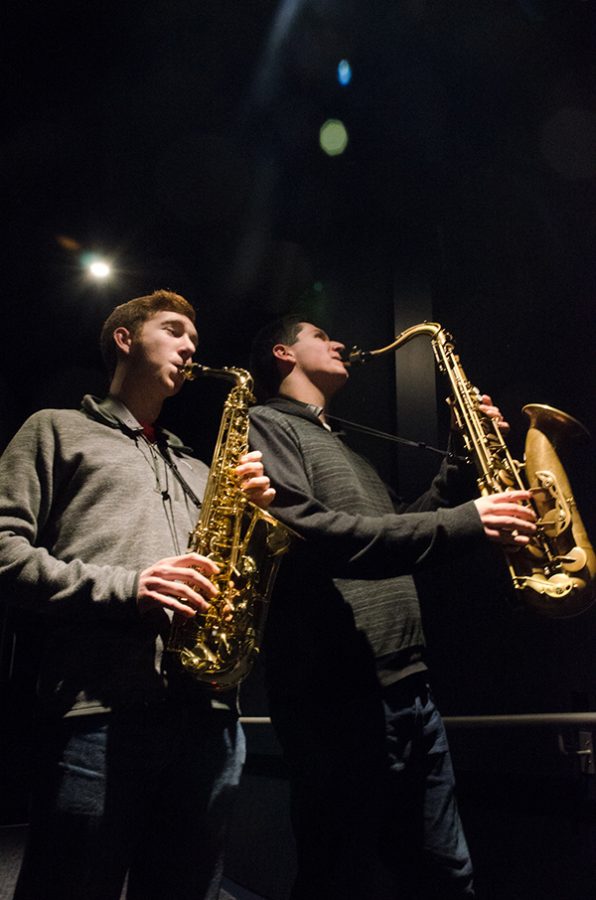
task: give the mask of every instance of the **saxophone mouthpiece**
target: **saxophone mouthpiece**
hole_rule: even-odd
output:
[[[349,352],[346,358],[342,358],[342,360],[347,367],[354,365],[361,365],[367,363],[372,358],[372,354],[370,351],[366,351],[354,346]]]
[[[203,366],[197,363],[192,362],[178,367],[180,372],[186,380],[192,381],[202,374],[203,370]]]

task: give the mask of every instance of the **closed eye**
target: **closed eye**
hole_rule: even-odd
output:
[[[186,333],[184,326],[176,321],[165,321],[162,326],[163,329],[175,337],[181,337]],[[189,334],[188,337],[196,350],[198,343],[198,337],[194,334]]]

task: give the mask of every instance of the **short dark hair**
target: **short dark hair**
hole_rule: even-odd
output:
[[[304,319],[297,314],[288,314],[270,323],[259,330],[252,342],[249,367],[255,381],[255,393],[259,401],[263,401],[277,394],[281,381],[281,375],[272,349],[279,343],[290,345],[296,341]]]
[[[151,294],[133,299],[118,306],[113,310],[103,324],[100,337],[100,348],[103,360],[110,377],[114,374],[118,358],[118,352],[113,337],[114,331],[120,327],[126,327],[134,337],[145,322],[159,312],[166,310],[174,311],[186,316],[194,323],[196,319],[195,310],[184,297],[169,290],[160,289],[155,291]]]

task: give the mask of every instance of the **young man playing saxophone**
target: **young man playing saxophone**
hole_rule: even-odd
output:
[[[270,399],[251,410],[251,446],[259,448],[277,494],[271,508],[275,516],[301,535],[281,569],[269,615],[264,647],[270,713],[290,769],[292,823],[297,845],[298,872],[291,900],[412,900],[474,897],[472,867],[456,804],[453,774],[444,727],[429,689],[419,603],[411,573],[459,553],[470,553],[485,540],[522,547],[535,531],[533,511],[519,504],[531,497],[527,491],[498,494],[450,506],[468,485],[455,463],[446,460],[428,491],[412,505],[400,504],[369,465],[325,422],[328,403],[349,377],[341,356],[343,345],[312,324],[290,316],[263,329],[254,340],[251,367],[261,394]],[[486,395],[481,410],[502,422],[499,411]]]
[[[45,617],[48,639],[39,677],[40,728],[38,765],[28,844],[15,893],[15,900],[119,900],[126,875],[130,900],[214,900],[219,896],[225,823],[244,759],[244,741],[233,696],[211,697],[209,690],[179,671],[165,650],[172,612],[191,618],[214,597],[215,564],[206,557],[186,551],[189,530],[194,528],[208,471],[175,436],[156,424],[164,401],[178,393],[184,381],[182,367],[189,362],[197,346],[194,309],[184,298],[167,290],[118,305],[102,327],[101,348],[111,379],[109,394],[103,401],[85,395],[80,410],[42,410],[27,420],[0,458],[0,584],[3,597]],[[240,486],[253,501],[265,508],[274,496],[257,452],[241,458],[237,471]]]

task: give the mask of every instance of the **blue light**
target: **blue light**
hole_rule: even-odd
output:
[[[337,70],[338,80],[341,85],[345,86],[349,84],[351,80],[352,76],[352,72],[351,67],[347,59],[343,59],[339,62]]]

